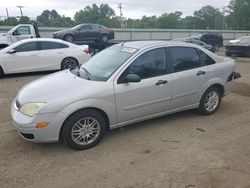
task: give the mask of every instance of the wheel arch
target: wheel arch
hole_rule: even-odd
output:
[[[1,49],[5,48],[9,46],[8,44],[1,43],[0,45],[0,49]]]
[[[0,73],[2,71],[3,76],[5,73],[4,69],[0,64]],[[1,78],[1,73],[0,76]]]
[[[77,61],[78,65],[80,65],[80,64],[79,60],[75,57],[71,56],[66,56],[68,57],[64,57],[61,62],[60,66],[61,70],[63,68],[62,65],[64,60],[68,58],[72,58]]]
[[[95,107],[84,107],[86,108],[79,109],[70,114],[63,122],[61,127],[60,129],[59,136],[59,140],[62,140],[63,132],[63,127],[65,126],[65,122],[72,116],[77,113],[84,110],[94,110],[98,112],[103,116],[105,120],[106,128],[108,131],[110,128],[110,120],[106,112],[103,110],[99,108]]]

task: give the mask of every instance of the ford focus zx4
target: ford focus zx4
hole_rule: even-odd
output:
[[[107,130],[149,119],[185,110],[196,109],[200,114],[209,115],[215,113],[220,105],[222,97],[230,93],[235,79],[239,78],[241,74],[234,72],[236,63],[232,59],[218,56],[201,47],[191,44],[160,41],[142,41],[138,42],[128,42],[115,45],[97,54],[80,67],[55,73],[36,80],[28,84],[21,89],[12,104],[11,113],[16,128],[24,139],[34,142],[53,142],[62,140],[71,147],[77,149],[88,149],[99,143]]]

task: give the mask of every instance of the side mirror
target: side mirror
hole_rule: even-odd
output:
[[[134,74],[129,74],[125,76],[124,79],[124,83],[134,83],[142,81],[141,80],[141,79],[138,75]]]
[[[11,34],[14,36],[18,36],[19,34],[17,30],[16,30]]]
[[[16,53],[15,49],[12,49],[6,52],[9,54],[13,54]]]

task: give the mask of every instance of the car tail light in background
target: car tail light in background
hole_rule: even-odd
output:
[[[114,30],[110,28],[106,29],[107,32],[114,32]]]
[[[84,48],[84,50],[83,51],[87,54],[89,54],[89,48]]]

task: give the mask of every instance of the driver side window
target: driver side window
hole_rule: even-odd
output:
[[[126,69],[125,74],[125,75],[130,74],[134,74],[138,75],[141,79],[145,79],[147,78],[154,77],[166,74],[167,72],[167,66],[165,50],[164,48],[158,48],[160,49],[156,49],[146,52],[143,54],[138,58]]]
[[[30,35],[31,34],[30,27],[28,26],[21,26],[17,28],[13,33],[13,35]]]

